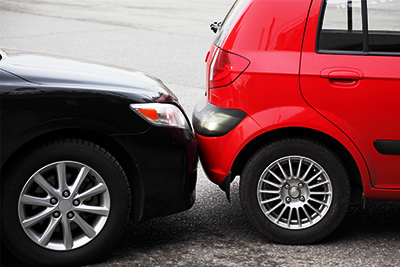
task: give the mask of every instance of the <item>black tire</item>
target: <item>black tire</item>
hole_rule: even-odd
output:
[[[284,139],[265,146],[255,153],[247,163],[243,171],[240,183],[240,193],[241,203],[245,213],[249,220],[259,232],[273,241],[286,244],[304,244],[316,242],[324,238],[334,231],[343,219],[349,203],[350,187],[346,170],[340,160],[332,150],[317,142],[305,139]]]
[[[2,188],[1,232],[3,241],[16,256],[28,263],[37,265],[58,266],[65,266],[87,264],[96,261],[107,253],[121,235],[129,219],[130,203],[130,193],[128,181],[123,170],[114,157],[103,148],[91,142],[79,139],[61,139],[43,144],[29,151],[8,169]]]

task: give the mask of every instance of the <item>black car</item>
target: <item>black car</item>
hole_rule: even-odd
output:
[[[41,265],[73,265],[93,262],[108,251],[122,233],[129,218],[138,221],[188,210],[194,204],[197,172],[197,146],[190,123],[176,97],[160,80],[142,73],[62,58],[4,50],[0,52],[1,122],[1,233],[2,241],[15,254],[26,262]]]

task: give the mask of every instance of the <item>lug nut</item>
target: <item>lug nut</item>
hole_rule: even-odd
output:
[[[66,189],[63,193],[64,198],[65,197],[69,197],[70,196],[70,192],[67,190]]]
[[[289,203],[291,202],[291,198],[290,197],[286,197],[285,200],[288,204]]]
[[[78,206],[80,203],[81,202],[77,199],[73,201],[73,205],[76,206]]]
[[[301,181],[298,185],[299,188],[303,188],[304,186],[304,185]]]
[[[68,212],[67,215],[68,218],[71,219],[74,217],[74,213],[72,212]]]
[[[51,198],[50,201],[51,204],[53,205],[57,204],[58,200],[55,198]]]
[[[53,213],[53,217],[56,218],[60,217],[61,213],[58,211],[56,211]]]
[[[291,186],[287,183],[283,186],[287,189],[291,188],[289,187]]]
[[[305,201],[305,197],[304,196],[300,196],[299,200],[303,202]]]

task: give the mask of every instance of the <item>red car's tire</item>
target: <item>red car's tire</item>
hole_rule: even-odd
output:
[[[315,242],[327,236],[337,227],[344,217],[349,202],[350,188],[347,172],[339,158],[327,147],[315,141],[304,139],[284,139],[265,146],[253,155],[244,168],[240,183],[240,196],[242,206],[248,218],[258,231],[275,242],[291,244],[303,244]]]

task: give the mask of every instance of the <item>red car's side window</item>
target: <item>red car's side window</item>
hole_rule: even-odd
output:
[[[400,53],[400,18],[396,13],[400,4],[400,0],[383,1],[361,0],[356,1],[350,0],[336,1],[338,0],[325,0],[322,5],[317,42],[317,51],[320,53],[327,53],[370,54],[378,54],[387,53],[391,54]]]
[[[339,3],[336,1],[328,1],[330,0],[324,2],[323,9],[321,12],[321,16],[320,25],[321,29],[319,33],[319,45],[318,50],[323,51],[357,51],[361,52],[363,48],[362,15],[361,14],[361,5],[349,5],[346,0]]]
[[[374,52],[389,52],[400,53],[400,17],[398,13],[400,5],[400,0],[394,0],[390,1],[386,4],[382,1],[375,1],[367,0],[368,19],[368,23],[369,51]]]

